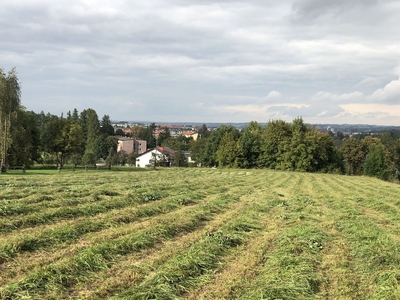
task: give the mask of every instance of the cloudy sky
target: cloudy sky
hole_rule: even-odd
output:
[[[48,112],[59,115],[75,108],[79,110],[94,108],[100,117],[107,113],[114,120],[169,122],[247,122],[252,120],[263,122],[274,119],[292,120],[299,115],[308,123],[358,123],[390,125],[400,125],[400,0],[248,0],[244,1],[178,0],[153,0],[139,1],[117,0],[15,0],[0,2],[0,67],[7,71],[16,66],[22,89],[22,103],[28,110]]]

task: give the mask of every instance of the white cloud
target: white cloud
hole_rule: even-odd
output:
[[[379,101],[377,102],[391,102],[396,104],[400,102],[400,78],[396,80],[394,80],[389,83],[383,88],[379,89],[372,93],[367,99],[371,102]]]
[[[322,91],[318,92],[313,96],[309,99],[313,102],[322,103],[329,101],[329,102],[333,102],[337,104],[344,103],[349,103],[359,102],[363,100],[364,98],[364,94],[358,91],[353,92],[349,93],[345,93],[340,95],[334,94],[332,94],[328,92],[327,92]]]
[[[275,99],[280,98],[282,97],[282,93],[281,93],[277,91],[273,90],[274,91],[270,91],[266,97],[268,99]]]

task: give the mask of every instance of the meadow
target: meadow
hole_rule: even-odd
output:
[[[194,168],[170,168],[164,169],[126,172],[95,170],[86,172],[56,171],[1,174],[0,179],[0,299],[400,299],[400,185],[382,181],[374,178],[261,170],[208,169]]]

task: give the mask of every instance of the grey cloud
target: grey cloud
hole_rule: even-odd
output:
[[[306,118],[322,118],[335,117],[345,112],[345,110],[339,106],[327,103],[318,103],[308,106],[302,106],[298,107],[288,106],[272,106],[267,109],[267,113],[272,114],[284,116],[288,116],[291,118],[295,118],[299,116]]]
[[[357,8],[359,9],[365,7],[369,7],[378,5],[378,0],[352,0],[354,1],[342,0],[329,1],[321,0],[298,0],[293,2],[292,8],[296,16],[302,18],[307,19],[312,19],[329,15],[337,15],[343,13],[347,10]]]
[[[113,110],[124,119],[151,118],[176,119],[186,117],[206,120],[211,118],[229,121],[230,115],[206,109],[210,107],[293,104],[307,106],[302,112],[311,116],[322,110],[316,106],[319,101],[329,101],[335,104],[328,111],[339,114],[339,103],[358,103],[379,101],[394,104],[396,97],[378,96],[380,88],[387,95],[387,84],[394,80],[392,70],[399,65],[400,57],[399,51],[400,41],[393,38],[397,35],[399,8],[393,5],[394,1],[329,1],[301,0],[267,1],[255,0],[243,2],[221,1],[120,1],[95,3],[90,1],[62,0],[56,2],[48,0],[0,2],[0,55],[3,59],[3,68],[17,67],[22,84],[22,102],[29,108],[37,111],[50,109],[56,114],[69,105],[79,105],[78,108],[93,107],[112,115]],[[268,95],[272,91],[280,92],[280,99]]]

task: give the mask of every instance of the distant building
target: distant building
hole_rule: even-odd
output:
[[[118,141],[117,153],[118,152],[123,151],[129,154],[133,152],[138,155],[142,154],[142,153],[146,152],[147,148],[147,141],[143,140],[134,139],[125,137],[120,137]]]
[[[189,131],[185,131],[181,133],[183,134],[182,135],[188,138],[192,137],[194,141],[196,141],[198,137],[199,134],[197,132]]]
[[[172,166],[175,158],[175,151],[167,147],[157,147],[155,148],[150,150],[138,156],[136,160],[136,167],[149,167],[154,165],[154,159],[156,159],[156,162],[157,166]]]

